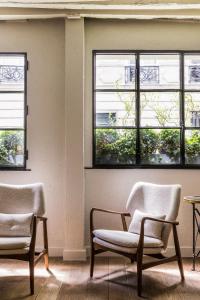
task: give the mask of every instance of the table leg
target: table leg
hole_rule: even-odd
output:
[[[196,255],[195,257],[196,252],[196,248],[195,241],[196,243],[195,239],[196,235],[195,230],[195,205],[194,203],[192,204],[193,208],[193,266],[192,271],[195,271]]]

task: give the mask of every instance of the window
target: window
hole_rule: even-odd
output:
[[[24,169],[26,166],[26,114],[27,112],[26,107],[26,77],[27,63],[26,54],[22,53],[0,53],[0,169]]]
[[[102,113],[97,113],[96,116],[96,122],[98,126],[105,126],[114,125],[116,121],[116,113],[111,112],[107,113],[106,113],[100,112]]]
[[[94,117],[93,126],[93,167],[141,167],[162,168],[166,167],[173,168],[200,168],[200,52],[168,51],[93,51],[93,65],[94,69],[93,88]]]

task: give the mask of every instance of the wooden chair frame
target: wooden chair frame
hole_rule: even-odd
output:
[[[30,290],[32,296],[34,293],[34,268],[41,258],[44,257],[44,260],[46,269],[50,268],[49,267],[48,243],[47,226],[47,218],[45,217],[37,216],[33,216],[33,223],[31,241],[29,249],[29,252],[24,254],[16,254],[0,255],[0,259],[14,259],[18,260],[27,261],[29,262],[30,278]],[[44,248],[42,251],[38,252],[35,251],[36,236],[37,228],[37,222],[39,221],[43,222],[43,232]],[[34,257],[37,256],[36,258]]]
[[[129,213],[119,212],[96,208],[92,208],[90,214],[90,227],[91,249],[90,274],[90,277],[93,277],[94,265],[94,258],[97,254],[109,251],[116,253],[129,258],[132,262],[137,261],[137,292],[139,297],[143,296],[142,295],[142,271],[149,268],[162,264],[167,263],[174,261],[177,261],[181,276],[181,280],[184,281],[184,274],[181,254],[176,225],[180,224],[176,221],[167,221],[154,218],[146,217],[143,218],[141,223],[140,236],[137,251],[135,254],[131,254],[116,250],[111,249],[98,244],[93,242],[94,234],[93,235],[94,225],[94,212],[98,211],[99,212],[103,212],[111,214],[117,214],[121,216],[123,230],[127,232],[126,216],[130,217],[131,215]],[[143,263],[144,243],[144,225],[146,220],[150,220],[155,222],[159,222],[171,225],[173,230],[173,234],[175,249],[175,255],[170,257],[166,257],[161,254],[147,254],[147,255],[158,259],[158,261],[154,261],[146,263]]]

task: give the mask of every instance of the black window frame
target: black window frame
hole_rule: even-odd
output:
[[[185,111],[184,107],[185,103],[184,98],[184,94],[188,92],[195,92],[200,93],[200,89],[185,89],[184,74],[185,76],[184,63],[184,55],[200,55],[200,50],[92,50],[92,168],[103,169],[200,169],[200,164],[185,164],[185,130],[200,130],[200,127],[189,127],[185,125]],[[180,126],[174,127],[148,127],[154,129],[161,129],[165,128],[172,129],[180,129],[180,164],[141,164],[140,155],[140,131],[142,128],[140,125],[140,92],[146,92],[150,91],[163,92],[179,92],[180,96]],[[115,90],[109,89],[96,89],[96,55],[100,55],[125,54],[134,54],[136,58],[136,78],[135,89],[128,89],[129,92],[135,92],[136,96],[136,126],[130,126],[126,127],[122,126],[104,127],[96,126],[96,92],[110,92]],[[119,164],[121,165],[113,164],[96,164],[96,144],[95,131],[97,128],[110,129],[120,129],[121,127],[124,129],[134,129],[137,131],[136,138],[136,163],[131,165],[129,164]],[[172,54],[179,55],[180,59],[179,71],[180,81],[180,87],[177,89],[155,89],[157,90],[149,89],[140,89],[139,59],[141,54]],[[123,92],[128,91],[124,89]],[[146,125],[144,128],[148,128]]]
[[[11,56],[23,56],[24,58],[24,90],[22,91],[10,91],[8,90],[4,91],[0,91],[0,93],[13,93],[11,92],[18,93],[23,93],[24,95],[24,107],[23,105],[24,110],[23,121],[24,121],[23,128],[10,128],[4,127],[6,128],[1,128],[1,130],[18,131],[23,131],[24,133],[24,140],[23,147],[24,145],[23,161],[23,165],[17,166],[18,165],[14,165],[6,166],[0,165],[0,171],[30,171],[30,169],[27,169],[28,152],[27,145],[27,119],[28,113],[27,94],[27,81],[28,63],[27,52],[0,52],[0,55]]]

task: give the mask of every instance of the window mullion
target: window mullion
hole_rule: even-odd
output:
[[[92,124],[93,128],[92,143],[93,144],[92,151],[92,161],[93,167],[96,163],[96,92],[95,94],[96,86],[96,52],[93,52],[92,63],[92,91],[93,95],[92,110]]]
[[[180,123],[181,127],[180,140],[181,145],[180,150],[181,165],[185,165],[185,119],[184,102],[184,54],[182,53],[180,53]]]
[[[136,134],[136,164],[139,165],[140,165],[141,161],[140,144],[140,55],[138,52],[136,55],[136,129],[137,127]]]

